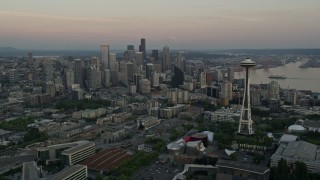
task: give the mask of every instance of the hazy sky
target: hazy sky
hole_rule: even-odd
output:
[[[166,44],[175,49],[214,49],[237,48],[320,48],[320,0],[47,0],[1,0],[0,7],[0,47],[13,47],[24,49],[99,49],[99,45],[104,43],[109,44],[111,49],[126,48],[126,44],[134,44],[136,49],[141,37],[146,38],[147,49],[161,48]]]

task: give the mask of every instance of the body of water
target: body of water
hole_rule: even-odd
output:
[[[272,81],[277,81],[280,85],[280,87],[284,89],[289,88],[289,89],[306,90],[311,90],[314,92],[320,92],[320,68],[300,68],[299,66],[303,64],[303,62],[298,62],[294,63],[290,63],[282,66],[268,69],[261,69],[251,70],[251,76],[250,76],[252,84],[258,84],[262,83],[264,84],[268,83]],[[238,79],[246,77],[244,71],[240,72],[235,72],[235,78]],[[278,75],[288,77],[285,79],[270,79],[269,76],[271,75]]]

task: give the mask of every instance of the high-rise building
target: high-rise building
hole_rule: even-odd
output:
[[[9,76],[9,80],[11,83],[16,82],[20,79],[19,78],[18,69],[11,69],[8,74]]]
[[[213,79],[215,82],[219,82],[223,80],[223,77],[220,69],[217,69],[213,71]]]
[[[73,83],[74,85],[75,82],[75,76],[73,75],[75,75],[73,70],[72,69],[68,69],[66,73],[66,82],[67,88],[71,89]]]
[[[204,71],[200,73],[199,82],[201,90],[202,89],[206,87],[207,86],[206,81],[206,72]]]
[[[147,63],[146,66],[146,79],[150,80],[151,82],[153,70],[153,64],[151,63]]]
[[[228,77],[228,81],[232,83],[233,83],[234,79],[234,67],[228,67],[227,71]]]
[[[128,63],[127,61],[126,68],[126,83],[127,85],[131,82],[133,74],[135,73],[134,71],[134,67],[133,63],[129,61]]]
[[[164,72],[168,70],[169,69],[171,68],[169,68],[170,60],[170,54],[169,50],[170,51],[168,46],[166,45],[167,46],[163,47],[162,64],[162,72]]]
[[[52,61],[48,61],[43,65],[45,65],[46,79],[46,81],[54,81],[54,66]]]
[[[127,50],[131,50],[134,51],[134,45],[127,45]]]
[[[185,58],[184,60],[183,53],[185,52],[180,51],[179,53],[178,51],[175,61],[175,66],[178,66],[176,67],[180,68],[183,72],[185,68]]]
[[[109,45],[103,44],[104,45],[100,45],[101,57],[102,68],[104,69],[108,69],[110,68],[109,55]]]
[[[254,67],[257,64],[250,59],[248,58],[243,61],[242,61],[240,65],[245,68],[246,77],[245,82],[245,86],[243,100],[240,117],[240,119],[238,131],[239,134],[251,135],[254,134],[253,128],[252,127],[253,121],[251,118],[251,114],[250,95],[250,68]]]
[[[48,81],[47,83],[46,81],[46,93],[50,95],[50,97],[54,97],[56,93],[56,90],[55,85],[52,81]]]
[[[139,66],[142,65],[143,61],[143,56],[142,52],[136,52],[135,59],[135,66]]]
[[[171,87],[178,88],[179,88],[181,84],[182,86],[184,82],[184,74],[182,70],[175,66],[174,67],[174,75],[172,79],[171,85],[173,86]]]
[[[268,99],[271,100],[279,100],[280,98],[280,87],[279,83],[275,81],[271,81],[268,85]]]
[[[109,58],[110,62],[113,62],[117,60],[116,54],[115,53],[111,53],[110,55],[109,53]]]
[[[31,67],[33,66],[33,56],[32,52],[28,52],[28,66]]]
[[[100,70],[100,62],[98,58],[96,57],[92,57],[91,60],[91,65],[98,70]]]
[[[127,61],[133,61],[136,57],[136,52],[133,50],[128,50],[124,52],[124,60]]]
[[[76,84],[80,84],[81,87],[83,87],[83,63],[80,59],[76,59],[75,61],[74,70],[74,74],[75,82]]]
[[[90,67],[88,68],[87,69],[87,87],[88,89],[92,89],[92,90],[96,89],[97,85],[96,87],[96,69],[94,67]]]
[[[143,59],[145,62],[146,58],[146,42],[145,38],[141,38],[141,45],[139,47],[139,52],[142,52],[143,56]]]
[[[160,74],[156,72],[153,72],[153,73],[152,77],[153,75],[152,84],[154,87],[159,86],[159,82]]]
[[[223,81],[221,84],[221,98],[224,98],[228,100],[228,101],[232,100],[232,83],[228,81]]]
[[[159,63],[159,57],[158,50],[152,50],[151,59],[152,57],[154,62],[152,63]]]
[[[141,79],[139,82],[140,87],[138,88],[140,89],[142,94],[147,94],[151,92],[151,84],[149,80],[145,79]]]
[[[103,83],[104,87],[110,87],[111,85],[111,71],[109,69],[105,69],[103,73]]]
[[[139,84],[141,79],[143,79],[143,76],[141,74],[135,73],[135,75],[134,73],[132,77],[133,79],[132,80],[133,82],[136,86],[137,92],[138,92],[142,91],[140,89],[140,85]]]

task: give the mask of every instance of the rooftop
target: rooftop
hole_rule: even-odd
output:
[[[279,148],[283,148],[281,155],[287,157],[298,158],[304,160],[319,160],[320,158],[318,157],[317,156],[317,152],[318,148],[320,151],[320,147],[317,146],[313,144],[303,141],[293,141],[295,142],[290,142],[286,145],[287,144],[281,144]]]
[[[82,164],[88,166],[88,168],[97,171],[110,171],[118,167],[130,158],[130,156],[126,151],[116,148],[109,148],[111,149],[106,149],[99,152],[85,160]]]
[[[86,167],[87,166],[83,165],[77,164],[78,165],[70,166],[64,169],[58,173],[56,174],[52,177],[50,177],[50,179],[55,180],[59,180],[63,179],[72,174]]]
[[[303,126],[305,127],[320,128],[320,121],[306,120],[303,122]]]
[[[217,168],[222,167],[232,168],[245,171],[260,174],[264,174],[271,170],[267,167],[259,166],[245,163],[233,161],[231,161],[219,159],[216,164]]]

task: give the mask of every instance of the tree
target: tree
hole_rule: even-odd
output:
[[[308,177],[308,172],[307,167],[305,163],[300,161],[296,161],[295,164],[294,168],[291,175],[291,179],[294,180],[306,180],[310,179]]]
[[[277,176],[278,178],[282,180],[289,180],[290,178],[289,173],[290,175],[290,170],[287,165],[287,163],[285,159],[281,158],[281,159],[278,163],[277,172],[276,170]]]

